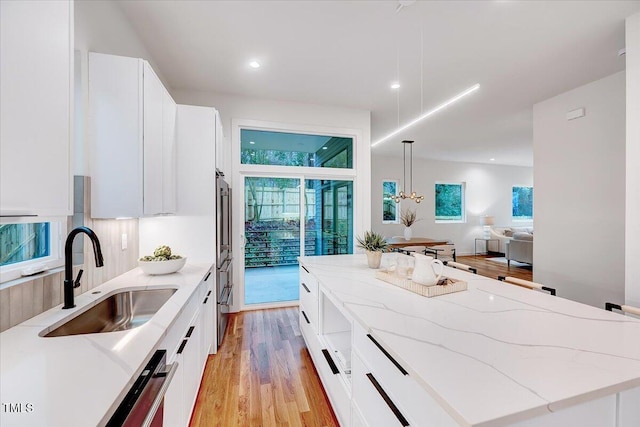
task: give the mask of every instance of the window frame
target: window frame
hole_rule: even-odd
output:
[[[466,182],[452,182],[436,181],[434,184],[434,213],[435,223],[445,223],[449,224],[454,223],[467,223],[466,204]],[[445,185],[460,186],[461,190],[461,204],[460,208],[461,212],[461,219],[439,219],[436,211],[437,207],[437,185]]]
[[[400,203],[393,202],[395,206],[395,220],[384,220],[384,206],[386,200],[393,200],[385,196],[384,189],[385,183],[395,183],[395,194],[393,195],[398,195],[399,181],[392,179],[383,179],[382,182],[382,224],[400,224]]]
[[[534,193],[534,189],[533,185],[511,185],[511,218],[513,222],[525,223],[529,223],[533,221],[535,213],[534,207],[535,203],[534,198],[535,197]],[[532,211],[531,217],[517,217],[513,215],[513,211],[514,207],[513,202],[513,193],[515,188],[530,188],[532,192],[532,200],[531,213]]]
[[[0,266],[0,285],[23,277],[21,272],[28,268],[43,265],[48,269],[60,267],[64,265],[64,251],[63,249],[64,237],[67,233],[67,217],[49,217],[32,216],[28,217],[4,217],[0,218],[0,224],[15,224],[38,223],[49,222],[49,254],[48,256],[10,264],[4,266]]]

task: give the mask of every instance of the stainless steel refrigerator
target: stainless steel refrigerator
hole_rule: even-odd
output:
[[[219,347],[222,342],[228,321],[228,315],[230,307],[233,303],[232,246],[231,217],[231,188],[224,178],[224,174],[216,169],[217,230],[216,255],[216,276],[217,308],[217,343]]]

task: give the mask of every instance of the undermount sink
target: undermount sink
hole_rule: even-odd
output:
[[[53,337],[129,330],[142,325],[151,319],[154,314],[158,311],[177,290],[177,288],[166,288],[164,289],[124,290],[109,296],[89,309],[81,313],[44,335],[44,337]]]

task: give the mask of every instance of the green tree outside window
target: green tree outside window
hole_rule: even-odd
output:
[[[436,221],[464,221],[464,191],[463,184],[435,184],[435,217]]]

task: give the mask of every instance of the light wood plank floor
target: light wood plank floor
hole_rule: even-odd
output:
[[[533,280],[532,268],[530,266],[522,267],[511,266],[509,267],[505,264],[489,261],[488,258],[497,257],[494,255],[480,255],[472,256],[458,256],[457,261],[478,269],[478,274],[495,279],[499,276],[509,276],[531,281]]]
[[[278,309],[249,311],[231,315],[223,344],[216,355],[209,356],[190,426],[209,426],[232,427],[236,426],[321,427],[335,427],[339,426],[330,406],[303,340],[299,327],[298,307]]]

